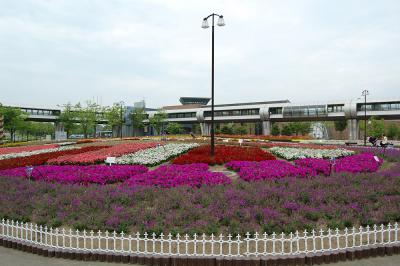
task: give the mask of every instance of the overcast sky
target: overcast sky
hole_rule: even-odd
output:
[[[180,96],[210,96],[211,76],[211,28],[205,30],[201,28],[202,18],[213,12],[224,15],[226,26],[215,28],[215,103],[227,103],[287,99],[296,102],[339,100],[359,97],[363,89],[369,89],[372,98],[400,98],[400,0],[365,1],[337,0],[304,1],[300,0],[255,1],[213,0],[188,1],[160,0],[126,1],[100,0],[0,0],[0,103],[52,107],[69,102],[74,103],[94,99],[106,105],[122,100],[128,104],[145,99],[148,108],[176,104]]]

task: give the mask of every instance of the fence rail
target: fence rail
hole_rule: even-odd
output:
[[[257,234],[251,235],[247,233],[245,237],[228,235],[211,236],[201,235],[178,235],[174,237],[170,234],[166,235],[142,234],[127,235],[123,233],[109,232],[78,231],[80,230],[51,228],[35,225],[31,223],[16,222],[3,219],[0,223],[0,237],[48,248],[67,250],[95,252],[105,252],[125,254],[172,256],[211,257],[252,257],[282,255],[304,255],[329,251],[347,250],[351,248],[370,247],[377,245],[386,245],[399,244],[400,231],[397,223],[370,227],[363,227],[340,230],[326,230],[297,232],[288,234]]]

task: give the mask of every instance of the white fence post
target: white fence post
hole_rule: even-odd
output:
[[[267,256],[280,254],[285,255],[295,255],[337,250],[345,250],[349,248],[373,246],[377,244],[389,245],[398,244],[400,231],[397,223],[377,226],[377,225],[349,229],[345,228],[341,233],[337,228],[333,231],[329,228],[325,233],[322,229],[317,232],[313,229],[310,235],[305,229],[302,235],[297,231],[288,235],[281,233],[279,237],[274,233],[269,236],[265,233],[261,236],[257,232],[252,236],[248,232],[242,241],[240,234],[235,237],[229,234],[225,237],[221,234],[216,237],[212,234],[208,238],[204,233],[200,236],[195,233],[191,239],[187,233],[182,239],[178,233],[174,239],[170,232],[166,237],[162,232],[158,237],[154,232],[151,237],[145,232],[142,238],[138,232],[135,237],[127,236],[122,231],[118,236],[115,231],[110,234],[107,230],[104,234],[99,230],[96,235],[92,230],[88,234],[85,229],[83,232],[55,228],[16,221],[1,219],[0,224],[0,237],[21,241],[45,247],[87,251],[100,251],[135,254],[202,256],[226,257],[255,256]]]

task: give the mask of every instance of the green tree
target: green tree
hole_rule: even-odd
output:
[[[339,132],[343,132],[347,127],[347,120],[343,119],[345,120],[342,120],[334,121],[334,126],[335,130]]]
[[[293,123],[289,123],[289,125],[291,128],[291,132],[295,134],[296,136],[300,133],[302,126],[301,122],[291,122]]]
[[[156,134],[161,134],[161,132],[164,126],[164,124],[168,116],[166,112],[162,109],[159,109],[156,114],[155,113],[153,117],[150,117],[149,121],[151,126],[153,127],[156,132]]]
[[[377,119],[376,117],[372,117],[368,120],[367,125],[367,136],[373,136],[379,138],[385,133],[384,119]],[[365,128],[365,127],[363,122],[361,123],[360,124],[360,129],[363,133]]]
[[[299,133],[303,136],[309,134],[311,130],[311,123],[309,122],[302,122],[299,129]]]
[[[277,123],[273,123],[271,129],[271,135],[276,136],[280,135],[280,129]]]
[[[108,122],[108,124],[111,128],[111,130],[118,129],[117,131],[121,133],[123,121],[123,107],[122,102],[118,102],[120,103],[115,103],[111,106],[107,107],[104,108],[104,115]]]
[[[147,115],[144,109],[145,108],[134,108],[130,115],[132,121],[133,129],[134,136],[136,136],[136,132],[135,129],[142,129],[146,126],[145,125],[143,121],[147,118]]]
[[[239,135],[246,135],[247,133],[247,128],[244,126],[237,126],[233,128],[233,133]]]
[[[59,117],[60,121],[62,124],[67,134],[67,138],[69,138],[71,131],[75,129],[77,120],[77,114],[78,113],[74,112],[74,108],[71,103],[66,103],[68,104],[63,105],[63,109]]]
[[[291,136],[293,134],[293,130],[290,124],[286,124],[282,127],[281,134],[287,136]]]
[[[19,130],[23,130],[26,125],[25,119],[27,118],[27,114],[19,109],[20,108],[6,107],[0,106],[0,112],[3,116],[4,130],[9,131],[10,135],[12,141],[15,141],[15,133]]]
[[[347,128],[347,120],[345,119],[342,120],[334,121],[334,127],[336,131],[340,132],[340,135],[342,135],[344,130]]]
[[[226,124],[222,126],[220,130],[221,134],[225,134],[230,135],[234,134],[233,125],[232,123],[228,123],[230,124]]]
[[[172,122],[174,123],[169,123],[167,127],[167,132],[170,134],[179,134],[183,133],[184,130],[183,129],[182,125],[178,123],[176,123]]]
[[[90,101],[87,101],[85,106],[83,106],[79,103],[74,106],[75,111],[78,119],[79,120],[79,124],[83,133],[85,138],[87,138],[89,133],[90,133],[95,126],[96,125],[97,117],[97,113],[99,108],[97,104]]]
[[[399,129],[397,125],[393,123],[392,123],[388,126],[387,133],[388,134],[386,134],[389,139],[395,139],[400,132],[399,133]]]

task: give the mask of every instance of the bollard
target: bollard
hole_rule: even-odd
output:
[[[320,252],[318,252],[314,254],[313,263],[315,265],[322,265],[324,262],[324,257],[322,253]]]
[[[313,265],[314,263],[314,254],[310,253],[308,253],[307,255],[306,253],[305,260],[305,265]]]
[[[388,245],[386,246],[385,247],[385,254],[389,256],[392,256],[394,252],[393,250],[393,246],[389,245]]]
[[[386,253],[385,248],[385,246],[380,244],[378,245],[377,246],[377,252],[378,256],[385,256],[385,251]]]
[[[92,253],[89,253],[89,256],[88,257],[90,261],[100,261],[100,254],[96,252]]]
[[[394,244],[393,246],[394,252],[394,254],[400,254],[400,245],[396,244],[398,245]]]
[[[118,253],[114,253],[113,256],[113,262],[120,263],[121,263],[122,259],[122,254]]]
[[[216,266],[225,266],[224,262],[224,258],[218,257],[216,259]]]
[[[129,256],[129,263],[132,264],[136,264],[138,263],[138,259],[137,255],[132,254],[130,255]]]
[[[101,252],[100,254],[99,252],[99,261],[102,262],[106,262],[107,256],[105,252]]]
[[[305,264],[305,255],[301,254],[303,255],[300,255],[296,256],[295,263],[295,265],[300,266],[304,266]]]
[[[146,255],[145,258],[145,265],[148,266],[152,266],[153,264],[153,257],[150,255]]]
[[[358,247],[359,248],[355,248],[354,250],[355,252],[354,251],[355,255],[355,258],[358,259],[358,260],[363,258],[363,253],[362,249]]]
[[[137,256],[137,263],[140,265],[145,265],[145,255],[141,254]]]
[[[161,256],[160,265],[161,266],[170,266],[171,264],[171,258],[167,256]]]
[[[152,260],[152,264],[150,265],[155,266],[160,266],[161,264],[161,257],[157,255],[156,255],[154,256],[153,256]]]
[[[129,263],[130,259],[129,254],[124,253],[126,254],[122,254],[121,258],[121,262],[126,264]]]
[[[50,248],[48,251],[48,257],[55,257],[55,249],[54,248]]]

